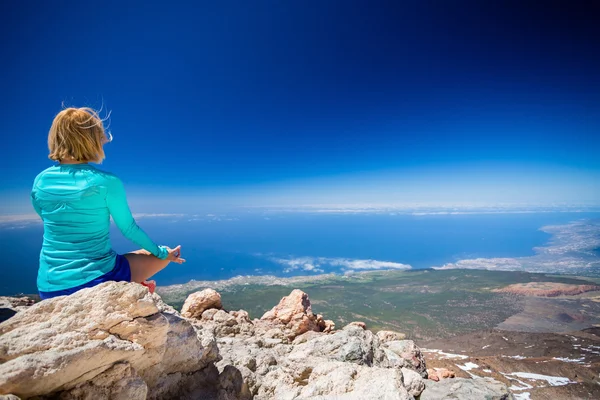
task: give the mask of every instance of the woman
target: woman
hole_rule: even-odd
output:
[[[36,177],[31,194],[32,204],[44,222],[44,237],[37,281],[38,290],[42,299],[71,294],[83,288],[94,286],[106,281],[128,281],[141,283],[154,288],[145,281],[172,262],[183,263],[179,245],[173,249],[163,246],[157,246],[135,222],[128,206],[122,181],[114,175],[95,168],[89,162],[100,163],[105,157],[103,145],[112,140],[112,135],[106,135],[102,120],[94,110],[87,108],[66,108],[55,117],[48,135],[49,158],[59,163],[42,172]],[[122,234],[143,249],[123,255],[117,254],[111,247],[109,233],[111,215]]]

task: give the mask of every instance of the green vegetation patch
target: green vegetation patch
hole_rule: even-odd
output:
[[[476,330],[493,328],[507,318],[523,310],[523,298],[511,294],[495,293],[491,291],[515,283],[537,282],[588,283],[583,280],[571,277],[508,271],[464,270],[416,270],[412,271],[384,271],[329,277],[318,281],[296,282],[291,286],[283,285],[251,284],[230,286],[219,290],[225,308],[229,310],[245,309],[252,318],[258,318],[296,288],[306,291],[312,303],[313,312],[322,314],[327,319],[333,319],[338,329],[351,321],[364,321],[371,330],[388,329],[402,332],[415,339],[431,339],[451,336]],[[181,307],[189,292],[176,294],[170,293],[165,300],[177,308]]]

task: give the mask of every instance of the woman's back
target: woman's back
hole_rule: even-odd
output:
[[[44,222],[44,239],[40,257],[40,271],[38,275],[38,288],[43,291],[54,291],[76,286],[96,278],[111,270],[114,266],[116,254],[111,247],[109,238],[110,220],[109,202],[111,195],[122,186],[121,182],[112,174],[99,170],[88,164],[67,164],[52,166],[38,175],[34,182],[32,193],[32,203]]]
[[[71,108],[60,111],[54,119],[48,135],[49,158],[59,163],[40,173],[35,179],[31,194],[32,205],[44,222],[44,234],[37,284],[41,297],[48,298],[73,293],[78,290],[107,281],[130,281],[142,283],[161,270],[171,261],[182,264],[186,260],[180,257],[180,245],[173,249],[155,244],[136,223],[129,208],[122,182],[114,175],[94,168],[88,162],[100,163],[106,157],[102,146],[112,140],[112,135],[105,133],[103,121],[94,110],[87,108]],[[142,249],[123,255],[118,255],[112,250],[110,242],[110,221],[111,217],[122,234]]]

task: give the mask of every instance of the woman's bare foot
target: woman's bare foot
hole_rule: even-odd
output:
[[[149,290],[151,294],[154,293],[154,292],[156,288],[156,282],[153,280],[147,280],[140,283],[143,284],[141,285],[148,287]]]

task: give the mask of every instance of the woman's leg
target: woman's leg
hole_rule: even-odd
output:
[[[134,282],[140,283],[145,281],[163,269],[169,264],[170,260],[162,260],[156,257],[146,250],[138,250],[124,255],[127,259],[129,263],[131,272],[131,281]]]

